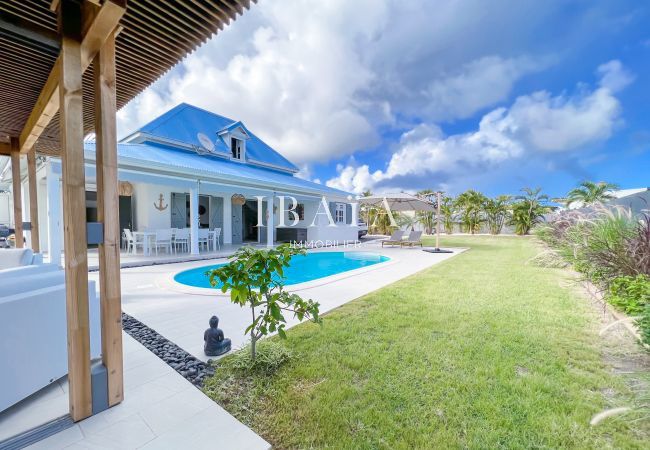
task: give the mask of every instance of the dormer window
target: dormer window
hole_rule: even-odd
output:
[[[244,150],[244,146],[243,141],[234,137],[231,137],[231,155],[232,159],[239,160],[243,160]]]

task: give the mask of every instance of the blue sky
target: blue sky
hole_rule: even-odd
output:
[[[633,0],[512,1],[454,0],[360,0],[354,1],[260,0],[251,10],[193,54],[119,113],[119,134],[125,134],[183,100],[240,121],[302,168],[301,176],[347,190],[383,192],[440,188],[454,195],[472,187],[491,195],[517,192],[522,186],[539,186],[552,196],[560,196],[583,179],[612,181],[624,188],[650,186],[650,27],[650,4]]]

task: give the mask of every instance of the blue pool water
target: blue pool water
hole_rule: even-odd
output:
[[[336,274],[388,261],[388,257],[366,252],[316,252],[292,257],[291,266],[284,270],[284,281],[285,285],[297,284]],[[225,264],[204,266],[180,272],[173,277],[175,281],[189,286],[207,288],[211,287],[207,276],[206,271],[225,265]]]

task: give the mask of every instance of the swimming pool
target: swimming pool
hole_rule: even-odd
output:
[[[284,270],[284,285],[291,285],[306,282],[333,275],[369,266],[388,261],[389,257],[367,252],[316,252],[292,257],[291,266]],[[206,271],[225,265],[223,264],[204,266],[180,272],[174,276],[174,282],[194,287],[210,288],[208,277],[205,275]]]

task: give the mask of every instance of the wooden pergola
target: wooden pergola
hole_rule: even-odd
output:
[[[107,372],[108,405],[112,406],[124,400],[123,379],[118,201],[116,111],[168,71],[190,52],[206,41],[250,7],[250,0],[127,0],[62,0],[1,0],[0,6],[0,154],[11,156],[13,185],[16,246],[23,247],[23,217],[21,205],[20,166],[21,156],[27,157],[31,240],[33,249],[39,252],[37,200],[35,175],[37,154],[59,156],[62,161],[62,178],[70,412],[73,420],[78,421],[92,415],[92,400],[88,297],[87,228],[85,216],[85,185],[83,139],[90,131],[96,132],[98,220],[103,229],[103,241],[99,245],[99,268],[101,312],[102,362]]]

